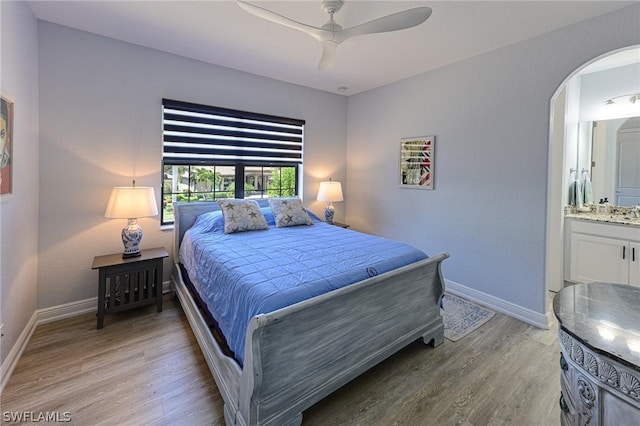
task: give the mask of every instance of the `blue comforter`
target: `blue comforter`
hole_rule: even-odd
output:
[[[313,225],[276,228],[270,208],[262,209],[270,229],[229,234],[223,233],[223,219],[219,211],[199,215],[193,227],[186,232],[180,248],[180,257],[196,290],[216,320],[238,362],[243,365],[246,328],[251,318],[258,314],[267,313],[426,258],[426,254],[408,245],[326,224],[312,214]]]

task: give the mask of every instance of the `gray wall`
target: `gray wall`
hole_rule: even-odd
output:
[[[304,202],[320,215],[324,205],[315,201],[319,182],[328,178],[345,181],[347,98],[204,63],[45,22],[39,22],[40,80],[40,153],[40,225],[38,292],[38,308],[45,308],[97,296],[97,271],[90,270],[93,256],[123,251],[119,233],[127,220],[104,219],[104,210],[112,187],[129,185],[133,176],[138,186],[154,186],[159,200],[161,176],[161,98],[166,98],[303,119],[307,121],[305,131]],[[160,230],[159,217],[139,220],[145,231],[142,247],[164,246],[172,251],[172,230]],[[344,203],[337,203],[337,219],[344,218]],[[165,281],[168,277],[171,262],[165,263]]]
[[[563,81],[580,65],[605,52],[640,43],[639,6],[632,7],[568,27],[387,86],[350,97],[348,104],[347,189],[347,221],[358,229],[409,242],[429,253],[448,251],[451,255],[443,269],[446,279],[534,312],[545,315],[545,246],[550,100]],[[398,189],[398,143],[402,137],[435,135],[435,191]]]
[[[637,22],[640,12],[636,6],[350,98],[346,98],[227,69],[47,23],[37,23],[25,3],[2,2],[2,91],[16,100],[16,141],[16,195],[0,204],[2,240],[0,321],[5,322],[2,361],[35,310],[96,297],[97,272],[90,269],[93,256],[121,251],[119,233],[124,223],[102,217],[111,187],[126,184],[135,176],[139,185],[153,185],[159,193],[161,148],[160,101],[162,97],[307,119],[304,202],[320,214],[323,206],[314,200],[319,181],[329,177],[345,182],[345,203],[336,203],[337,221],[346,219],[356,228],[409,242],[429,252],[448,251],[452,254],[445,267],[445,278],[538,312],[544,312],[544,246],[549,102],[553,93],[574,68],[605,52],[640,42]],[[436,134],[436,191],[401,190],[396,186],[398,141],[401,137]],[[171,249],[171,230],[160,230],[158,217],[140,220],[145,229],[144,247],[164,245]]]
[[[38,77],[37,22],[27,4],[22,2],[2,2],[0,17],[1,62],[0,92],[14,101],[14,141],[13,164],[14,195],[0,201],[0,323],[4,324],[0,353],[0,361],[4,362],[9,352],[25,328],[36,308],[37,288],[38,198],[39,194],[38,179]]]

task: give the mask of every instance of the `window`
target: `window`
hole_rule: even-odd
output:
[[[178,101],[163,99],[163,171],[161,224],[173,224],[173,203],[177,201],[186,202],[211,201],[221,198],[262,198],[299,195],[303,147],[304,121],[300,120],[194,104]]]

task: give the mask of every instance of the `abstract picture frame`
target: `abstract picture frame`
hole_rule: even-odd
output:
[[[13,194],[14,188],[13,174],[14,156],[14,142],[13,138],[14,132],[14,101],[0,93],[0,196],[4,199]]]
[[[402,188],[425,189],[431,190],[434,189],[434,158],[435,136],[426,136],[407,138],[401,138],[400,143],[399,166],[399,186]]]

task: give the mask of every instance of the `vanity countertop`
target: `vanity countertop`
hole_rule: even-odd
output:
[[[553,308],[561,328],[594,351],[615,359],[635,370],[640,372],[640,288],[626,285],[602,283],[589,283],[569,286],[562,289],[555,296],[553,302]]]
[[[592,212],[590,213],[569,213],[565,214],[566,218],[576,219],[588,221],[602,222],[634,226],[640,227],[640,218],[636,218],[631,215],[619,214],[597,214]]]

